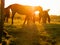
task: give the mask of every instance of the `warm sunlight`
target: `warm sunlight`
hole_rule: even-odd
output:
[[[35,15],[38,16],[39,15],[39,11],[35,11]]]
[[[5,0],[5,7],[10,6],[8,5],[16,3],[24,5],[29,5],[34,6],[39,5],[43,7],[43,11],[44,10],[50,9],[49,14],[52,15],[50,14],[56,15],[60,15],[60,0],[20,0],[22,1],[18,0]]]

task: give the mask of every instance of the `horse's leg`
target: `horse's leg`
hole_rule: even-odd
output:
[[[50,16],[48,14],[47,19],[48,17],[48,21],[50,24]]]
[[[39,14],[39,21],[38,19],[39,23],[41,22],[42,14]]]
[[[4,16],[4,21],[7,22],[8,22],[8,17],[6,16],[8,15]]]
[[[29,19],[30,19],[28,15],[26,15],[23,25],[24,24],[26,23],[26,20],[28,25],[29,23]]]
[[[10,16],[10,12],[10,11],[8,9],[9,12],[7,12],[6,21],[7,23]]]
[[[41,21],[41,16],[39,16],[39,24]]]
[[[15,12],[12,12],[12,25],[13,23],[13,17],[14,19]]]
[[[6,21],[8,24],[8,17],[6,17]]]
[[[27,16],[27,20],[26,18],[27,22],[28,26],[30,22],[29,23],[30,19],[30,16]]]
[[[23,25],[24,25],[27,19],[27,15],[26,15]]]
[[[35,13],[33,16],[33,22],[35,25]]]
[[[5,19],[8,24],[8,14],[6,14],[6,18]]]

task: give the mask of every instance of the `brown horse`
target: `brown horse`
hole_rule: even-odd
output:
[[[25,22],[29,20],[31,16],[32,20],[33,18],[33,23],[35,23],[35,13],[33,13],[37,10],[39,10],[41,12],[42,11],[42,7],[38,6],[29,6],[17,4],[13,4],[9,6],[6,8],[11,9],[12,13],[12,25],[13,23],[13,19],[16,12],[23,15],[27,15],[26,16],[24,23],[25,25]]]
[[[49,24],[50,22],[50,17],[48,13],[48,11],[51,9],[46,10],[42,11],[43,12],[39,14],[39,24],[41,20],[43,22],[41,23],[46,23],[47,20]]]

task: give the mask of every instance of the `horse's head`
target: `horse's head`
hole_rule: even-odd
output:
[[[49,13],[48,12],[51,10],[49,9],[45,10],[43,12],[45,15]]]

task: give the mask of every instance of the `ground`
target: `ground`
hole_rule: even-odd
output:
[[[23,25],[23,21],[19,19],[18,20],[16,19],[15,18],[14,23],[12,26],[11,23],[12,22],[4,23],[4,27],[9,34],[10,36],[11,34],[14,38],[15,44],[18,45],[41,45],[39,44],[44,45],[52,45],[57,44],[55,45],[60,45],[60,22],[54,22],[56,23],[52,22],[50,24],[46,23],[48,24],[40,24],[37,22],[34,24],[26,25],[28,24]]]

